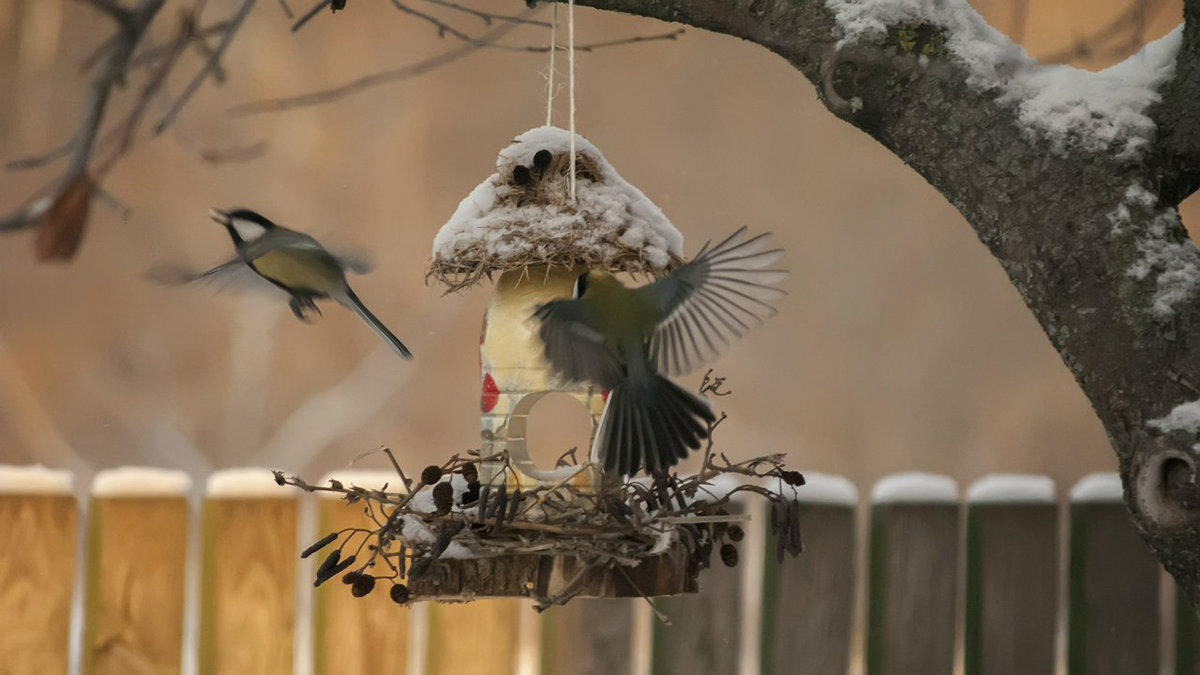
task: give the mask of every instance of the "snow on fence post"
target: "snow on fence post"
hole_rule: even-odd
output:
[[[1132,675],[1158,672],[1160,631],[1159,606],[1160,567],[1134,529],[1122,498],[1122,485],[1116,473],[1086,475],[1071,490],[1069,589],[1068,671],[1072,675]]]
[[[965,675],[1050,674],[1055,673],[1055,636],[1057,625],[1059,556],[1058,513],[1053,480],[1044,476],[990,474],[971,485],[967,493],[967,563],[965,649]]]
[[[232,469],[213,473],[208,480],[203,513],[201,603],[199,673],[245,673],[290,675],[293,671],[294,627],[296,616],[296,573],[300,549],[297,538],[297,490],[276,485],[271,471],[264,469]]]
[[[606,675],[610,673],[630,673],[634,669],[632,664],[634,620],[634,603],[641,600],[619,598],[575,598],[565,605],[551,608],[542,613],[541,622],[542,675]]]
[[[87,542],[86,603],[81,672],[114,675],[137,672],[178,673],[182,666],[185,568],[189,521],[188,493],[192,482],[184,472],[140,467],[129,467],[100,471],[93,480]]]
[[[761,672],[765,674],[799,672],[814,675],[845,675],[849,666],[856,569],[855,558],[857,488],[844,477],[805,472],[806,484],[794,491],[801,504],[800,525],[804,551],[799,557],[777,561],[775,535],[767,532],[765,549],[762,601],[762,643]],[[784,489],[779,479],[769,479],[771,489]]]
[[[744,581],[743,566],[735,559],[735,566],[727,566],[718,550],[713,550],[709,568],[700,573],[698,593],[657,599],[653,605],[671,622],[667,625],[656,618],[653,622],[651,670],[654,675],[690,675],[701,672],[721,675],[738,673],[742,650],[751,647],[742,641]],[[751,535],[751,528],[763,529],[762,517],[739,524],[746,534],[746,540],[736,546],[738,559],[750,558],[747,544],[762,539]],[[748,503],[739,494],[732,497],[728,509],[731,514],[749,513]],[[736,481],[716,479],[712,494],[718,497],[736,485]]]
[[[390,597],[391,584],[381,580],[368,597],[352,597],[350,587],[335,578],[315,590],[313,631],[315,675],[327,675],[333,673],[370,673],[374,675],[404,675],[408,659],[409,609],[396,604]],[[341,494],[321,492],[318,499],[318,532],[308,534],[312,539],[300,542],[306,545],[329,533],[350,527],[377,528],[365,511],[365,503],[348,504]],[[325,486],[332,478],[347,487],[355,486],[370,490],[386,489],[391,492],[403,492],[404,488],[395,471],[344,470],[328,474],[320,484]],[[387,568],[375,570],[376,576],[388,576]],[[315,556],[318,560],[331,549],[324,549]]]
[[[0,466],[0,566],[0,652],[6,672],[47,674],[66,673],[68,669],[68,641],[76,555],[77,505],[72,492],[72,477],[69,472],[49,470],[39,466]]]
[[[950,675],[954,664],[959,507],[956,484],[950,477],[920,473],[904,473],[883,478],[873,486],[870,531],[868,624],[867,629],[867,675]]]

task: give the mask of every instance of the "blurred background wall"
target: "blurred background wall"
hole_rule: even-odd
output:
[[[317,90],[453,49],[458,43],[382,2],[350,2],[344,13],[323,14],[295,35],[277,2],[259,2],[227,55],[224,86],[206,85],[166,135],[142,138],[103,184],[129,211],[126,217],[98,200],[78,259],[66,266],[34,263],[30,232],[0,236],[0,463],[39,462],[85,470],[130,463],[176,466],[198,473],[225,466],[263,464],[315,476],[386,444],[406,463],[421,465],[478,446],[478,333],[490,285],[449,296],[423,280],[433,235],[467,193],[492,172],[496,152],[520,132],[544,122],[546,55],[486,49],[429,73],[322,105],[253,116],[230,115],[236,104]],[[967,482],[986,472],[1043,472],[1067,483],[1089,471],[1114,469],[1115,459],[1088,403],[997,264],[951,205],[880,145],[824,111],[810,84],[778,56],[737,39],[690,30],[679,39],[616,47],[578,55],[578,128],[685,233],[688,252],[742,224],[776,232],[791,272],[780,314],[733,348],[714,366],[734,393],[716,403],[730,415],[719,431],[718,447],[734,459],[785,451],[796,467],[846,474],[863,485],[888,472],[914,469],[943,472]],[[371,253],[378,270],[354,281],[359,294],[416,352],[413,363],[396,360],[350,313],[329,305],[321,322],[305,326],[272,298],[150,285],[141,275],[155,263],[216,264],[232,252],[226,235],[205,216],[209,207],[252,206],[283,224]],[[87,84],[80,64],[111,31],[109,22],[83,3],[69,0],[0,0],[0,162],[37,154],[65,142],[74,131]],[[1034,53],[1096,70],[1173,28],[1180,14],[1179,0],[1143,0],[1132,15],[1133,0],[979,0],[977,9]],[[535,408],[534,452],[545,461],[582,440],[583,412],[550,398]],[[579,9],[578,40],[590,42],[663,32],[670,25]],[[57,174],[50,169],[0,173],[0,210],[9,211]],[[523,27],[504,38],[506,44],[546,44],[547,30]],[[264,150],[248,161],[209,161],[203,157],[252,146]],[[194,51],[167,89],[177,95],[203,56]],[[154,40],[160,40],[186,3],[169,0]],[[232,13],[233,0],[209,0],[204,24]],[[523,2],[495,0],[478,7],[518,14]],[[486,27],[468,17],[437,11],[477,34]],[[358,466],[385,467],[377,452],[357,461]],[[555,121],[565,126],[565,97]]]

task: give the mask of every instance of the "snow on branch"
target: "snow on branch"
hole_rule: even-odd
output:
[[[965,0],[825,0],[836,22],[838,48],[896,41],[903,48],[914,40],[905,36],[921,29],[934,35],[918,56],[925,65],[930,57],[945,55],[965,69],[967,83],[979,91],[993,93],[997,102],[1014,110],[1023,134],[1031,140],[1046,140],[1057,154],[1066,154],[1074,149],[1092,152],[1115,151],[1120,160],[1137,160],[1153,140],[1155,125],[1145,111],[1160,99],[1160,88],[1173,77],[1176,56],[1182,42],[1182,25],[1114,67],[1094,72],[1068,66],[1039,64],[1021,47],[986,22]]]
[[[1166,416],[1148,421],[1148,425],[1163,432],[1182,431],[1190,433],[1200,433],[1200,399],[1183,403],[1174,407]]]

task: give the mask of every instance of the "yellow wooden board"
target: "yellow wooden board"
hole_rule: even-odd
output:
[[[185,556],[188,526],[188,504],[183,496],[165,497],[110,497],[93,499],[91,509],[88,540],[87,604],[83,653],[83,673],[99,675],[162,674],[179,673],[181,667]]]
[[[72,496],[16,495],[0,495],[0,591],[0,670],[11,675],[47,675],[67,672],[70,611],[73,589],[77,523],[76,501]]]
[[[297,504],[292,498],[229,498],[207,500],[204,507],[202,603],[200,653],[200,672],[206,675],[221,674],[289,675],[292,671],[295,611],[296,570],[298,559],[296,532]]]

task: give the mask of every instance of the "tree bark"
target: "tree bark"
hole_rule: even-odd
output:
[[[1127,503],[1141,534],[1196,607],[1200,607],[1200,490],[1196,482],[1200,423],[1168,417],[1176,407],[1200,399],[1200,256],[1178,219],[1177,204],[1200,186],[1200,79],[1200,0],[1185,2],[1185,26],[1172,77],[1158,88],[1162,100],[1145,111],[1156,127],[1145,151],[1132,156],[1113,143],[1103,147],[1072,137],[1064,144],[1028,133],[1014,100],[968,80],[971,70],[946,46],[955,36],[952,22],[889,22],[886,36],[838,43],[846,32],[824,0],[577,0],[582,5],[676,22],[749,40],[781,56],[807,77],[831,112],[875,138],[924,177],[957,208],[1004,269],[1091,402],[1117,454]],[[937,12],[973,12],[963,0],[952,0]]]

